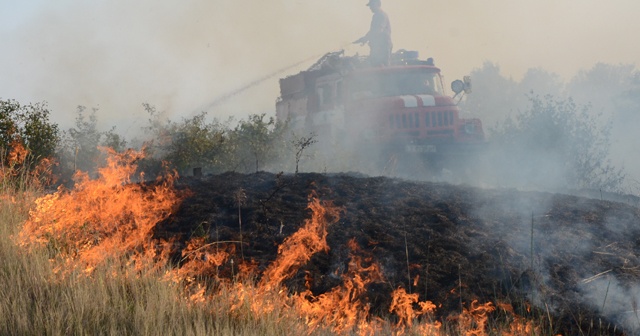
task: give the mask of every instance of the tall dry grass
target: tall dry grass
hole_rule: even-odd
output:
[[[36,198],[44,194],[42,186],[26,168],[16,165],[9,167],[0,165],[0,250],[0,335],[7,335],[174,335],[288,335],[293,330],[300,330],[299,322],[278,321],[276,316],[243,316],[242,310],[234,315],[226,314],[230,309],[232,293],[224,290],[216,295],[217,300],[195,304],[183,299],[185,294],[181,284],[161,279],[165,270],[151,270],[142,273],[133,271],[126,263],[115,260],[92,273],[91,278],[77,272],[62,276],[56,273],[53,260],[58,256],[52,247],[24,249],[16,245],[14,238],[27,218]]]
[[[95,271],[91,277],[73,273],[64,277],[56,276],[49,259],[56,256],[46,249],[28,251],[22,250],[13,243],[12,236],[16,235],[22,222],[26,220],[32,195],[10,201],[2,200],[0,204],[0,334],[5,335],[125,335],[129,334],[142,335],[289,335],[292,330],[302,330],[298,321],[278,321],[277,315],[256,317],[240,313],[235,315],[215,313],[229,311],[234,293],[224,290],[215,296],[217,300],[192,305],[183,299],[184,293],[180,285],[169,281],[163,281],[161,271],[133,277],[127,275],[134,274],[124,264],[114,268],[122,270],[121,274],[113,273],[113,264]]]

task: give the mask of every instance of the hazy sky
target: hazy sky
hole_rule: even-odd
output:
[[[56,121],[65,128],[71,125],[77,105],[100,108],[99,118],[109,124],[117,123],[120,132],[129,133],[147,120],[141,104],[147,102],[168,113],[175,119],[198,112],[218,97],[277,70],[324,53],[346,47],[347,54],[368,53],[368,47],[347,45],[367,32],[371,16],[365,0],[184,0],[180,1],[150,0],[127,1],[121,0],[55,0],[0,0],[0,99],[17,99],[22,103],[47,101]],[[383,0],[383,7],[391,18],[394,49],[420,50],[421,56],[432,56],[443,71],[448,82],[467,74],[488,60],[499,64],[504,75],[519,79],[528,68],[541,67],[569,80],[578,70],[591,68],[596,62],[636,64],[640,58],[640,44],[631,36],[640,31],[640,0]],[[243,117],[250,113],[273,113],[278,91],[278,79],[310,66],[312,60],[261,84],[210,110],[211,115],[223,117],[234,114]]]

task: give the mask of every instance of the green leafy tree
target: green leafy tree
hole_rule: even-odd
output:
[[[14,100],[0,100],[0,145],[2,150],[6,152],[10,150],[15,144],[20,144],[29,151],[29,159],[27,163],[29,165],[37,164],[40,160],[53,157],[59,140],[59,134],[58,125],[49,120],[50,112],[47,108],[46,103],[42,103],[23,105]]]
[[[112,149],[117,152],[124,152],[127,148],[127,140],[122,136],[116,132],[116,129],[114,125],[109,131],[103,132],[103,136],[101,140],[101,146],[107,147]]]
[[[169,130],[171,137],[171,141],[167,148],[166,160],[172,163],[179,171],[184,172],[187,168],[201,167],[210,171],[219,172],[225,168],[228,157],[226,147],[226,131],[223,125],[216,120],[209,123],[205,122],[206,113],[204,112],[190,119],[185,119],[179,124],[172,124]]]
[[[272,117],[266,119],[266,114],[254,115],[249,116],[247,120],[241,120],[231,136],[231,141],[236,143],[235,151],[239,160],[238,164],[246,171],[251,171],[251,166],[255,167],[255,172],[257,172],[269,163],[273,164],[276,167],[281,167],[282,157],[288,150],[288,143],[285,136],[287,132],[287,124],[283,122],[278,122]]]
[[[190,174],[190,168],[201,167],[205,172],[218,173],[227,171],[250,172],[258,171],[262,169],[284,170],[292,165],[285,157],[292,154],[292,143],[286,138],[287,130],[287,122],[277,122],[273,117],[267,118],[265,114],[250,116],[246,119],[238,121],[236,126],[232,128],[233,118],[223,123],[217,120],[207,121],[207,114],[203,112],[193,117],[184,119],[179,122],[175,122],[162,118],[162,114],[149,104],[142,104],[150,115],[149,124],[144,129],[152,140],[146,143],[147,156],[140,165],[146,171],[151,173],[157,169],[160,162],[166,162],[182,174]]]
[[[231,130],[229,125],[233,120],[222,122],[215,118],[211,121],[207,121],[207,113],[203,112],[191,118],[184,118],[179,123],[164,118],[162,113],[157,111],[155,107],[146,103],[142,104],[150,117],[148,125],[143,129],[151,140],[145,143],[146,158],[140,163],[145,171],[153,173],[160,168],[162,162],[166,162],[170,167],[175,169],[182,174],[188,174],[191,168],[201,167],[205,172],[218,173],[237,169],[237,163],[233,153],[234,145],[229,139]]]
[[[470,73],[473,83],[473,91],[461,104],[462,109],[482,119],[484,125],[492,127],[501,122],[509,116],[519,113],[527,108],[529,103],[528,95],[532,93],[558,96],[562,94],[564,88],[564,84],[558,75],[546,71],[540,68],[532,68],[528,70],[520,81],[505,77],[501,74],[499,65],[489,62],[485,62],[482,68],[476,69]]]

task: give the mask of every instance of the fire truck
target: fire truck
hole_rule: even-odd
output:
[[[435,166],[454,158],[468,155],[484,144],[485,138],[481,122],[478,118],[469,119],[461,118],[456,99],[471,91],[471,85],[468,77],[451,83],[454,96],[447,95],[440,70],[430,58],[422,61],[416,51],[401,50],[393,53],[390,66],[378,67],[368,66],[365,58],[354,56],[345,56],[343,51],[328,53],[307,70],[280,80],[280,96],[276,103],[276,117],[280,120],[287,120],[291,129],[298,134],[314,134],[318,141],[330,144],[327,148],[345,149],[354,153],[375,153],[375,164],[418,157],[425,163]]]

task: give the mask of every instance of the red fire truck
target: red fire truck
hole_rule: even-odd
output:
[[[319,142],[330,143],[329,148],[342,148],[358,153],[375,153],[378,163],[391,160],[418,157],[431,165],[447,162],[449,158],[464,156],[474,151],[485,142],[481,121],[477,119],[462,119],[455,99],[471,90],[469,78],[452,82],[453,97],[447,95],[441,74],[431,58],[424,60],[419,59],[417,52],[401,50],[393,54],[391,66],[381,67],[368,67],[365,59],[355,56],[347,57],[341,52],[328,53],[307,70],[280,80],[281,95],[276,102],[276,115],[279,120],[288,120],[293,131],[299,134],[315,134]]]

